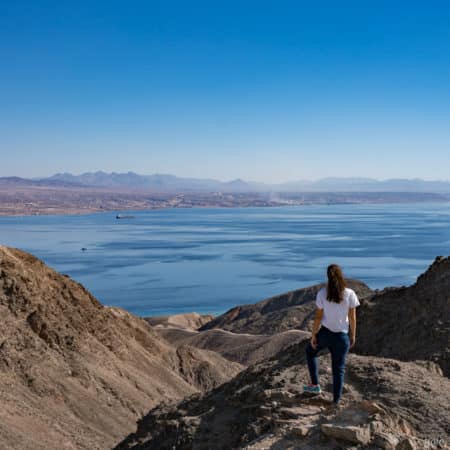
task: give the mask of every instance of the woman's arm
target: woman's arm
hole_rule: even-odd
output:
[[[316,311],[314,320],[312,333],[311,340],[311,346],[315,349],[317,346],[317,337],[316,337],[320,327],[323,315],[324,310],[320,308],[317,308]]]
[[[348,314],[350,329],[350,347],[354,347],[356,340],[356,308],[350,308]]]

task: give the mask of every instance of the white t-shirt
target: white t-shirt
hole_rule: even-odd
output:
[[[337,303],[327,300],[327,288],[325,287],[320,289],[316,297],[316,303],[317,307],[324,310],[322,321],[322,325],[334,332],[344,332],[348,333],[349,328],[348,313],[350,308],[354,308],[360,305],[360,303],[355,292],[349,288],[345,288],[342,303]]]

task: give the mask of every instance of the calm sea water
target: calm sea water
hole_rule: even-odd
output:
[[[286,291],[320,282],[324,279],[326,266],[333,261],[341,264],[347,276],[360,279],[373,288],[412,284],[418,275],[426,269],[436,255],[450,255],[450,204],[410,204],[406,205],[341,205],[268,208],[204,209],[177,209],[136,212],[134,219],[115,220],[115,212],[80,216],[0,217],[0,243],[28,250],[60,272],[66,273],[83,284],[104,304],[119,306],[141,316],[196,311],[203,313],[220,313],[237,304],[253,302]]]

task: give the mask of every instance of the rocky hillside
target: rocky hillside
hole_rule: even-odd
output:
[[[174,346],[187,345],[198,348],[213,351],[218,353],[228,360],[237,362],[246,366],[258,362],[271,358],[285,348],[308,337],[309,333],[298,330],[292,330],[286,331],[272,335],[261,335],[234,333],[220,329],[214,329],[202,331],[198,331],[169,328],[157,328],[155,331]]]
[[[158,406],[139,422],[137,431],[121,443],[116,450],[185,449],[322,449],[351,448],[404,450],[450,448],[450,391],[449,368],[450,338],[450,258],[438,258],[413,286],[402,288],[391,288],[374,293],[366,288],[357,291],[363,303],[358,310],[358,333],[356,351],[349,356],[342,406],[338,411],[331,408],[331,376],[329,356],[321,356],[321,383],[326,392],[320,396],[312,398],[304,395],[301,390],[308,377],[304,354],[306,339],[283,350],[273,358],[251,366],[227,383],[203,395],[192,396],[179,403]],[[193,345],[202,345],[203,335],[215,331],[225,337],[224,332],[214,327],[222,327],[229,330],[255,333],[262,329],[277,332],[290,324],[307,330],[314,306],[314,298],[319,286],[315,286],[250,305],[235,308],[202,327],[205,331],[189,335]],[[171,333],[171,341],[186,341],[186,336]]]
[[[419,359],[432,361],[438,363],[446,376],[450,377],[450,258],[438,257],[425,273],[420,276],[415,284],[409,287],[394,289],[387,289],[364,301],[358,312],[358,336],[355,351],[361,354],[383,356],[407,361]]]
[[[233,308],[224,314],[207,323],[200,328],[201,331],[216,328],[232,331],[236,333],[267,334],[273,334],[292,329],[310,330],[315,308],[315,299],[318,291],[325,285],[321,284],[292,291],[252,304],[238,306]],[[359,281],[350,279],[346,281],[349,287],[355,290],[359,298],[366,298],[374,294],[367,285]]]
[[[325,285],[321,284],[285,293],[253,304],[238,306],[215,318],[192,313],[160,317],[149,317],[145,319],[153,326],[156,333],[175,346],[187,345],[216,352],[228,359],[244,365],[250,365],[272,357],[285,348],[302,340],[309,335],[315,308],[315,298],[318,290]],[[361,298],[369,298],[374,294],[365,284],[356,280],[348,280],[349,286],[353,288]]]
[[[450,382],[449,378],[450,306],[450,258],[438,258],[413,286],[373,292],[363,283],[350,280],[349,284],[363,301],[358,311],[358,332],[356,353],[349,356],[342,409],[330,409],[331,372],[327,354],[322,357],[321,378],[325,393],[314,398],[304,396],[300,389],[308,379],[304,353],[315,305],[314,300],[320,285],[291,292],[251,305],[240,306],[215,319],[193,314],[143,320],[120,309],[104,307],[80,284],[54,271],[32,256],[19,250],[0,246],[0,409],[0,447],[10,450],[109,449],[122,440],[116,450],[133,449],[331,449],[340,448],[397,449],[447,448],[450,441]]]
[[[433,361],[440,365],[446,376],[450,376],[450,258],[438,257],[426,272],[422,274],[413,286],[397,288],[387,288],[381,291],[372,291],[363,283],[353,280],[348,280],[348,285],[356,291],[362,303],[358,310],[358,335],[355,351],[360,354],[394,358],[406,361],[413,361],[417,359]],[[322,284],[297,290],[264,300],[252,305],[238,306],[202,326],[199,330],[225,329],[236,333],[273,334],[292,328],[310,332],[315,306],[315,297]],[[185,341],[194,345],[202,339],[198,336]],[[176,333],[166,332],[168,340],[176,340]]]
[[[407,363],[389,359],[349,355],[346,384],[341,410],[330,409],[331,395],[327,393],[312,399],[301,392],[302,384],[308,380],[304,354],[305,342],[292,346],[274,359],[252,366],[229,382],[202,396],[193,396],[177,404],[158,406],[139,422],[137,431],[116,447],[116,450],[213,449],[318,449],[356,448],[373,449],[405,449],[446,448],[450,435],[450,382],[433,363]],[[321,384],[330,390],[331,376],[327,356],[323,356],[321,363]]]
[[[60,275],[32,256],[19,250],[0,246],[0,407],[2,419],[0,423],[0,449],[109,449],[135,428],[136,419],[163,400],[174,399],[212,388],[229,379],[241,370],[241,365],[223,359],[219,354],[186,346],[175,348],[155,333],[146,322],[120,309],[104,307],[82,286],[66,276]]]
[[[207,323],[215,318],[211,315],[201,315],[197,313],[193,312],[191,313],[180,314],[165,316],[148,317],[144,319],[153,327],[156,328],[168,328],[188,330],[197,330]]]

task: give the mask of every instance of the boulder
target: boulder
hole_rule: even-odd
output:
[[[390,433],[376,432],[373,436],[373,444],[378,448],[380,448],[386,450],[395,450],[399,442],[399,439],[394,435]]]
[[[342,440],[350,443],[366,445],[370,442],[371,438],[371,433],[368,427],[347,426],[343,426],[332,424],[322,424],[321,429],[323,433],[327,436],[338,440]]]
[[[417,450],[417,446],[414,441],[410,438],[405,438],[401,440],[395,448],[395,450]]]

